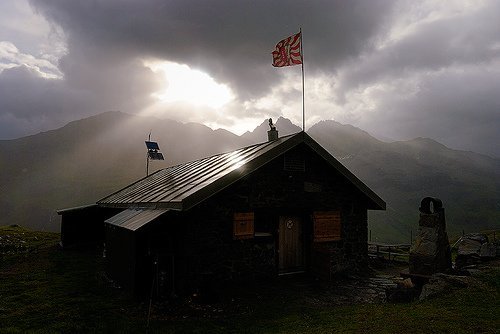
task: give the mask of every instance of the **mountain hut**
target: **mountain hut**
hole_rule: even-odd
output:
[[[304,272],[324,280],[331,280],[336,273],[364,269],[367,265],[367,210],[385,210],[385,202],[306,133],[302,132],[280,138],[273,136],[266,142],[160,170],[98,201],[97,206],[103,210],[121,210],[117,214],[100,222],[103,226],[108,275],[124,287],[139,294],[149,293],[153,283],[161,296],[196,292],[209,282],[223,282]]]

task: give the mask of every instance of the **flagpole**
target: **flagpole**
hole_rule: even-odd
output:
[[[300,44],[301,61],[302,81],[302,112],[303,120],[302,124],[303,132],[305,132],[305,97],[304,86],[305,88],[304,79],[304,65],[303,48],[303,44],[302,46],[303,41],[303,37],[301,27],[300,28],[300,37],[301,35]]]

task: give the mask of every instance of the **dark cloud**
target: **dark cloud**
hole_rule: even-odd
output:
[[[396,95],[385,96],[379,110],[363,120],[363,126],[371,126],[380,129],[384,129],[384,135],[395,138],[411,139],[417,137],[429,137],[437,140],[448,146],[485,153],[495,156],[500,156],[500,149],[498,143],[498,135],[500,100],[498,89],[500,85],[500,70],[492,71],[486,71],[474,68],[453,72],[446,72],[421,78],[419,92],[409,97],[400,98]],[[387,125],[387,121],[398,125],[393,127]]]
[[[151,103],[150,91],[154,89],[154,76],[149,69],[132,61],[113,62],[101,67],[96,67],[86,62],[74,63],[79,57],[69,59],[64,59],[61,65],[67,72],[64,80],[43,78],[35,71],[24,66],[7,69],[0,73],[0,107],[1,115],[0,130],[3,138],[10,138],[25,134],[27,130],[31,132],[43,131],[60,126],[69,121],[109,110],[118,110],[133,113]],[[23,132],[23,123],[26,128]]]
[[[299,69],[272,69],[270,53],[277,42],[303,28],[308,112],[311,120],[332,118],[359,126],[380,136],[401,139],[422,136],[434,138],[454,148],[470,149],[499,156],[495,143],[500,141],[497,133],[499,104],[497,94],[500,60],[500,28],[498,21],[500,1],[470,2],[450,1],[445,4],[429,1],[360,0],[356,1],[226,1],[102,0],[96,1],[30,0],[33,8],[64,33],[68,52],[57,63],[63,79],[49,80],[27,68],[14,68],[0,72],[0,129],[4,138],[28,133],[37,128],[41,130],[74,119],[109,110],[118,110],[134,113],[150,108],[156,100],[150,95],[162,86],[162,78],[143,64],[146,59],[160,59],[184,64],[207,73],[218,82],[229,86],[237,98],[219,110],[180,104],[165,105],[165,117],[230,126],[251,114],[255,117],[277,116],[300,106],[300,87],[291,86],[300,80]]]
[[[41,77],[34,71],[24,66],[4,70],[0,75],[0,107],[2,118],[2,122],[0,122],[0,130],[3,138],[15,137],[25,131],[20,131],[24,127],[35,132],[49,129],[55,125],[61,125],[59,120],[68,121],[76,115],[86,114],[81,110],[74,110],[76,106],[85,105],[89,106],[89,101],[86,96],[71,90],[64,86],[60,80],[48,80]],[[76,112],[67,112],[71,110]]]
[[[219,80],[230,84],[244,97],[260,94],[265,91],[272,82],[277,80],[276,74],[269,73],[272,49],[278,40],[299,30],[301,24],[304,29],[304,42],[307,47],[307,60],[311,72],[320,69],[333,70],[345,59],[356,55],[370,40],[389,11],[390,1],[315,1],[179,1],[175,2],[155,1],[60,1],[45,0],[32,2],[47,18],[62,26],[69,39],[69,57],[74,57],[76,53],[84,55],[95,48],[113,59],[152,56],[181,63],[206,71]],[[98,60],[92,66],[99,66]]]
[[[500,10],[500,2],[492,2],[491,5],[475,11],[452,15],[439,19],[424,21],[401,37],[386,41],[385,45],[377,49],[370,49],[351,60],[350,66],[345,68],[339,79],[341,83],[340,93],[347,91],[356,87],[400,77],[417,72],[437,71],[472,64],[483,63],[486,67],[488,62],[498,60],[500,51],[500,24],[498,24],[498,14]],[[399,11],[393,15],[400,15]]]

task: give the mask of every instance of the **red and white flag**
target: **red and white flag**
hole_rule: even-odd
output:
[[[272,52],[273,58],[273,67],[281,67],[302,64],[301,45],[301,32],[298,33],[280,41],[276,46],[276,50]]]

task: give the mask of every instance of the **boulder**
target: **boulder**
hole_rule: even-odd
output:
[[[480,256],[479,255],[482,243],[478,240],[472,239],[470,239],[465,236],[459,241],[458,245],[457,254],[458,255],[465,256],[476,255]]]
[[[429,279],[428,283],[423,286],[418,300],[423,300],[432,297],[437,296],[445,292],[455,289],[467,287],[471,283],[472,279],[467,276],[450,275],[439,273],[434,275]]]
[[[493,243],[484,243],[486,244],[482,244],[479,252],[479,256],[482,258],[492,258],[496,257],[497,253],[497,246]]]
[[[493,258],[497,255],[497,247],[495,243],[489,243],[486,235],[479,233],[470,233],[462,236],[456,244],[457,248],[456,269],[463,269],[464,267],[480,263],[482,259],[486,259]]]

